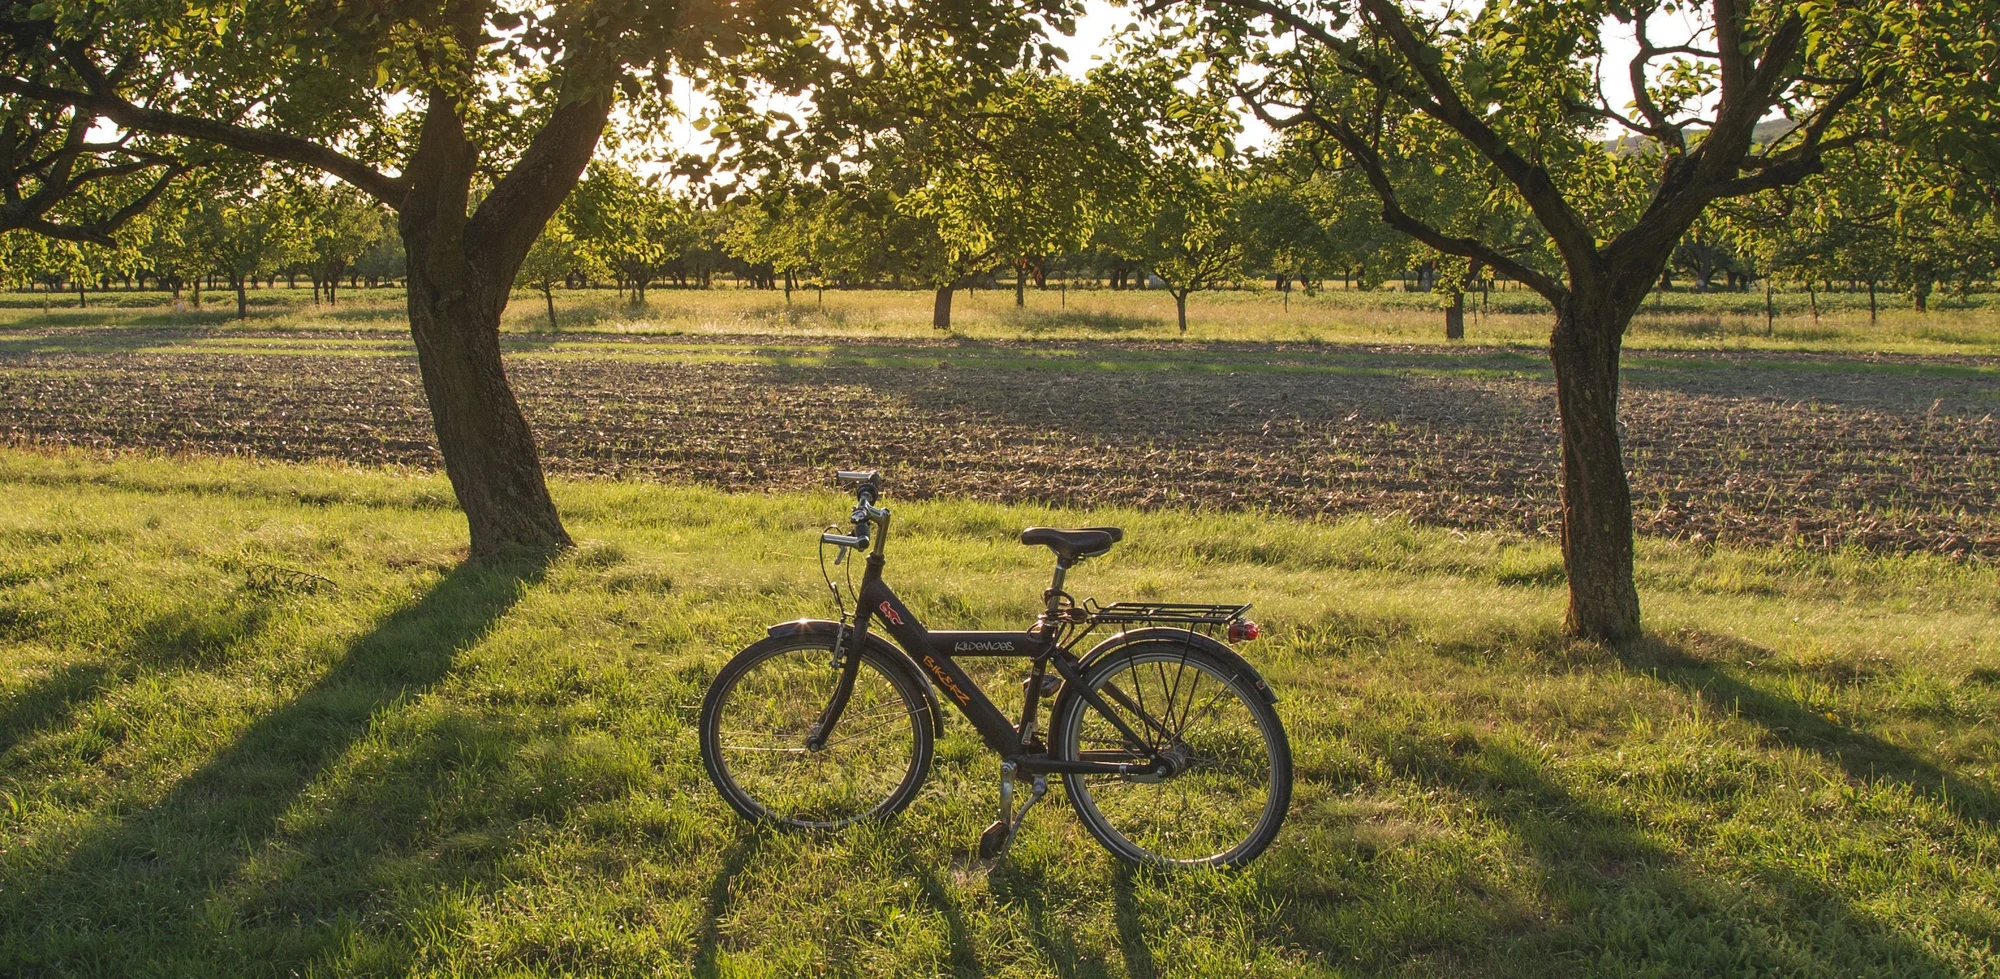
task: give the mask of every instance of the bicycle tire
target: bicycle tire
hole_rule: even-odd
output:
[[[1133,749],[1080,693],[1065,693],[1051,720],[1052,747],[1059,759],[1082,760],[1088,750],[1103,761],[1127,751],[1135,762],[1173,748],[1186,754],[1185,770],[1166,778],[1066,773],[1063,780],[1071,804],[1091,834],[1113,854],[1131,862],[1171,868],[1238,867],[1254,859],[1274,841],[1284,821],[1292,792],[1293,766],[1288,739],[1276,711],[1232,665],[1191,644],[1162,640],[1132,644],[1085,668],[1081,686],[1105,699],[1133,730],[1152,739],[1141,752]],[[1169,732],[1146,725],[1106,690],[1112,684]],[[1262,752],[1249,744],[1252,729]]]
[[[768,638],[741,650],[719,671],[704,700],[699,725],[702,758],[710,780],[733,809],[747,819],[793,829],[836,830],[864,820],[889,818],[904,810],[920,791],[934,754],[933,719],[922,681],[899,655],[871,647],[862,650],[853,694],[827,747],[815,751],[804,746],[805,734],[831,697],[839,672],[832,668],[833,637],[809,634]],[[872,748],[883,749],[880,764],[864,755]]]

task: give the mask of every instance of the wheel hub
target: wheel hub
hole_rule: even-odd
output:
[[[1155,753],[1153,760],[1153,771],[1143,774],[1136,774],[1128,777],[1133,781],[1150,784],[1160,782],[1171,778],[1186,770],[1192,762],[1191,752],[1185,744],[1178,742]]]

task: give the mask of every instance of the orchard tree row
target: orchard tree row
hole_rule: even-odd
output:
[[[1922,302],[1940,282],[1962,290],[1991,275],[2000,150],[2000,0],[1495,0],[1469,5],[1383,0],[1161,0],[1143,5],[1110,66],[1074,81],[1061,70],[1081,0],[551,0],[425,0],[357,5],[338,0],[0,0],[0,228],[72,244],[135,250],[171,238],[147,267],[171,282],[206,265],[236,282],[300,257],[264,259],[263,248],[298,247],[320,212],[269,186],[292,179],[303,195],[348,193],[390,213],[402,248],[409,323],[440,449],[477,556],[570,543],[500,357],[499,321],[515,287],[608,274],[637,294],[662,276],[704,282],[724,255],[765,284],[899,279],[934,289],[934,322],[948,326],[955,292],[1009,266],[1019,284],[1066,260],[1159,277],[1183,310],[1189,292],[1250,273],[1285,283],[1418,267],[1459,323],[1465,291],[1499,277],[1546,299],[1561,444],[1562,531],[1572,635],[1617,642],[1640,634],[1630,503],[1617,411],[1622,338],[1644,300],[1679,271],[1701,287],[1754,280],[1891,283]],[[715,104],[700,120],[718,148],[707,161],[657,161],[646,179],[592,161],[643,157],[693,83]],[[1274,149],[1251,159],[1236,147],[1239,111],[1279,134]],[[228,177],[246,159],[256,180]]]
[[[1439,297],[1448,338],[1462,337],[1464,296],[1495,284],[1496,270],[1431,248],[1382,222],[1377,198],[1356,171],[1316,168],[1313,143],[1290,135],[1265,154],[1235,151],[1229,104],[1180,92],[1164,74],[1106,68],[1081,81],[1056,73],[1016,69],[979,94],[907,76],[874,89],[881,116],[868,120],[866,154],[826,145],[737,159],[755,171],[695,181],[596,161],[538,236],[516,283],[539,291],[556,326],[554,290],[608,283],[640,300],[655,282],[708,288],[718,272],[762,288],[921,287],[934,290],[934,326],[948,330],[954,292],[980,281],[1010,275],[1019,302],[1027,283],[1081,277],[1117,288],[1155,283],[1174,300],[1183,331],[1191,292],[1255,279],[1312,293],[1332,278],[1365,290],[1396,276]],[[1961,296],[1991,281],[2000,258],[2000,228],[1991,196],[1935,162],[1875,143],[1829,154],[1825,170],[1801,182],[1710,209],[1682,236],[1661,276],[1660,289],[1735,290],[1781,281],[1808,291],[1866,291],[1872,313],[1884,289],[1906,297],[1920,312],[1938,287]],[[390,213],[351,188],[296,172],[240,163],[183,174],[107,241],[76,241],[19,230],[6,236],[0,258],[11,285],[82,291],[87,283],[149,281],[198,307],[204,280],[228,286],[245,316],[247,286],[302,277],[331,305],[340,282],[400,280],[405,260]],[[1405,205],[1456,222],[1486,223],[1521,253],[1551,246],[1529,217],[1435,169],[1408,176]],[[1612,184],[1606,192],[1635,198],[1647,192],[1644,179]],[[1612,155],[1644,160],[1653,147],[1629,140]],[[88,210],[81,198],[54,208],[58,216]],[[1782,139],[1789,127],[1766,124],[1762,139]],[[144,193],[144,178],[126,177],[126,194]]]

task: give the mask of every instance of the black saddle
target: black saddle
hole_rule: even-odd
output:
[[[1037,527],[1024,530],[1019,537],[1022,544],[1029,545],[1045,545],[1056,553],[1060,564],[1066,567],[1080,559],[1099,556],[1108,552],[1112,545],[1122,539],[1122,529],[1105,527],[1070,530]]]

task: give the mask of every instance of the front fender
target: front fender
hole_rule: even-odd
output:
[[[1155,626],[1129,630],[1109,637],[1092,647],[1080,661],[1085,670],[1097,661],[1121,648],[1142,642],[1188,643],[1215,657],[1250,680],[1254,690],[1268,703],[1276,704],[1278,696],[1255,667],[1224,643],[1210,636],[1180,628]]]
[[[926,701],[926,706],[933,720],[934,733],[941,736],[943,732],[943,715],[940,702],[929,679],[901,648],[870,632],[864,636],[864,641],[918,681]],[[823,635],[831,639],[839,637],[844,624],[835,620],[801,619],[772,626],[766,631],[769,638],[781,638],[799,635]]]

